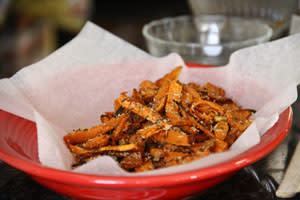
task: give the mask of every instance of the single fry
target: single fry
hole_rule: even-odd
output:
[[[165,153],[164,162],[166,162],[166,166],[173,166],[178,164],[178,162],[179,162],[186,157],[187,157],[191,154],[179,152],[167,152]]]
[[[213,99],[217,100],[221,100],[224,99],[225,95],[225,91],[221,88],[217,87],[209,82],[207,83],[203,86],[204,91],[206,91],[208,96]]]
[[[221,106],[220,106],[216,103],[215,103],[211,101],[202,100],[198,101],[194,103],[193,104],[191,108],[193,111],[197,109],[197,106],[198,107],[200,107],[200,108],[198,108],[199,110],[200,109],[200,111],[204,112],[205,110],[205,107],[204,109],[201,110],[201,108],[202,106],[208,106],[208,108],[206,108],[207,109],[211,108],[212,109],[216,111],[222,115],[224,114],[224,113]]]
[[[142,129],[140,129],[136,132],[144,138],[146,138],[150,137],[155,134],[160,133],[158,132],[162,131],[163,127],[164,126],[160,124],[156,124],[149,127],[146,127]]]
[[[169,90],[168,93],[167,100],[165,108],[166,116],[171,120],[175,120],[180,119],[179,110],[178,105],[174,102],[181,102],[182,88],[182,86],[178,83],[176,81],[172,81],[170,84]]]
[[[161,143],[165,143],[172,144],[180,146],[190,146],[188,135],[182,132],[172,131],[174,130],[170,130],[166,131],[163,131],[156,135],[154,137],[155,140]]]
[[[128,151],[137,150],[138,148],[136,144],[126,144],[124,145],[113,146],[109,146],[101,147],[99,150],[100,152],[105,151]]]
[[[138,102],[144,105],[145,103],[145,102],[141,94],[134,88],[132,94],[132,96],[133,100]]]
[[[155,168],[152,162],[151,161],[151,160],[147,162],[139,167],[138,166],[135,170],[135,172],[142,172],[151,170],[155,169]]]
[[[200,152],[207,151],[211,151],[215,148],[216,144],[216,140],[214,139],[210,139],[206,140],[203,142],[198,143],[192,146],[191,148],[195,153]]]
[[[159,112],[162,110],[165,105],[167,97],[167,95],[169,88],[169,83],[168,81],[164,83],[160,88],[157,93],[153,100],[154,105],[153,106],[154,111]]]
[[[141,95],[144,99],[146,101],[153,99],[154,96],[156,95],[158,88],[155,83],[152,82],[148,80],[147,80],[140,83],[140,87],[141,87],[139,91]]]
[[[129,115],[125,115],[119,122],[118,124],[113,131],[111,136],[114,141],[118,140],[120,135],[124,129],[125,129],[128,122],[127,121],[129,117]]]
[[[88,157],[86,156],[91,156],[97,152],[94,150],[88,150],[81,147],[75,145],[69,144],[68,146],[72,153],[76,155],[77,156],[83,156]]]
[[[163,158],[165,153],[163,149],[157,148],[151,148],[150,150],[150,154],[153,158],[153,161],[158,161],[162,158]]]
[[[126,156],[125,157],[120,163],[121,167],[128,170],[132,169],[136,169],[141,167],[143,164],[143,158],[141,153],[139,152],[134,152]]]
[[[120,98],[120,102],[123,107],[129,110],[150,121],[154,123],[160,120],[162,120],[162,118],[159,113],[158,113],[154,111],[148,107],[141,104],[135,101],[123,94],[121,94]]]
[[[185,119],[176,119],[172,121],[171,120],[170,125],[175,126],[180,126],[178,127],[183,126],[193,126],[193,122],[189,121],[191,120]]]
[[[225,121],[221,121],[217,123],[214,127],[214,133],[217,139],[222,140],[224,141],[226,137],[229,130],[229,126],[227,122]]]
[[[187,85],[183,85],[185,86],[183,88],[186,93],[192,96],[194,102],[195,101],[200,101],[201,99],[200,95],[197,91],[197,90]]]
[[[69,133],[65,136],[64,137],[64,141],[68,144],[76,144],[84,142],[99,135],[107,132],[111,130],[116,127],[118,123],[124,116],[125,115],[123,115],[116,118],[112,118],[112,119],[103,124],[98,125],[88,129],[82,130],[77,130]]]
[[[162,78],[158,80],[155,82],[157,86],[161,87],[165,82],[177,80],[179,76],[182,69],[182,68],[183,67],[179,66],[177,67],[168,74],[167,74]]]
[[[229,147],[228,143],[227,143],[224,141],[217,139],[215,141],[215,146],[213,151],[216,152],[223,152],[227,150],[228,150],[228,145]]]
[[[105,134],[104,135],[100,135],[93,138],[87,141],[84,145],[85,148],[89,149],[98,148],[104,146],[106,146],[109,142],[110,136]]]

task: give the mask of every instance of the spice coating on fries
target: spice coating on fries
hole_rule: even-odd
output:
[[[199,159],[214,153],[226,151],[247,128],[254,121],[250,117],[254,111],[249,109],[244,109],[230,99],[225,97],[225,91],[211,83],[207,83],[202,86],[195,83],[182,83],[178,80],[182,67],[176,67],[172,71],[156,81],[145,80],[141,82],[138,89],[133,89],[131,97],[124,91],[114,102],[114,112],[106,112],[100,116],[100,124],[87,129],[79,129],[71,132],[64,136],[64,140],[75,159],[74,167],[81,165],[98,156],[107,155],[116,160],[123,169],[129,172],[140,172],[188,163],[194,160]]]

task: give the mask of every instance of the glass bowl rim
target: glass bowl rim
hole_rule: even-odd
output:
[[[258,41],[262,41],[265,42],[271,39],[273,32],[272,28],[268,25],[260,22],[254,19],[248,19],[240,17],[236,17],[221,15],[201,15],[195,16],[185,15],[181,15],[183,16],[171,17],[167,17],[156,20],[154,20],[144,25],[142,29],[142,33],[146,40],[152,41],[156,43],[166,45],[179,47],[179,46],[183,47],[192,48],[201,48],[205,46],[223,46],[229,48],[240,48],[244,46],[249,46],[254,43]],[[262,35],[258,37],[248,39],[241,42],[242,41],[234,41],[228,42],[212,45],[213,44],[188,43],[181,42],[175,41],[168,41],[154,36],[149,33],[150,28],[151,28],[159,24],[164,24],[167,22],[171,22],[177,20],[185,20],[193,18],[197,18],[198,17],[205,17],[224,18],[229,20],[233,20],[234,22],[247,20],[246,21],[248,22],[259,25],[266,30],[266,34]]]

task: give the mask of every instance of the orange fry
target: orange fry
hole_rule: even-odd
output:
[[[134,100],[142,104],[145,104],[144,100],[141,94],[134,88],[132,94],[132,96],[133,100]]]
[[[159,161],[163,156],[164,158],[164,150],[159,148],[151,148],[150,150],[150,154],[153,158],[154,161]]]
[[[180,119],[179,110],[178,105],[173,101],[180,102],[181,100],[182,90],[182,86],[178,83],[176,81],[172,81],[170,84],[169,90],[168,93],[167,100],[165,108],[166,115],[169,119],[174,120]]]
[[[215,139],[209,139],[205,141],[194,145],[190,148],[194,151],[192,152],[198,153],[196,152],[208,151],[213,150],[215,147]]]
[[[182,112],[185,112],[187,117],[188,117],[188,118],[195,126],[196,127],[206,134],[207,135],[212,138],[216,137],[208,130],[208,129],[203,126],[205,125],[202,125],[200,120],[194,115],[189,111],[189,109],[182,105],[183,104],[177,103],[182,109]]]
[[[151,170],[155,169],[155,168],[152,162],[150,161],[152,160],[149,161],[145,163],[139,167],[135,169],[135,172],[142,172]]]
[[[132,152],[123,159],[122,160],[120,163],[120,166],[121,164],[122,168],[127,169],[137,168],[141,166],[143,164],[143,160],[142,156],[140,152]]]
[[[89,150],[82,148],[78,146],[69,144],[68,146],[73,154],[75,154],[81,156],[91,156],[97,152],[94,150]]]
[[[198,129],[193,126],[183,126],[182,125],[181,130],[189,134],[190,135],[195,135],[199,133]]]
[[[162,128],[162,125],[156,124],[149,127],[146,127],[142,129],[140,129],[136,132],[144,138],[146,138],[151,137],[151,136],[160,132]]]
[[[105,133],[113,129],[119,122],[124,116],[125,115],[121,115],[116,118],[112,118],[112,119],[103,124],[98,125],[88,129],[82,130],[78,130],[68,133],[65,137],[64,135],[64,140],[66,143],[75,144],[81,143],[87,141],[87,140],[95,137],[100,134]]]
[[[185,86],[183,88],[185,92],[189,94],[193,97],[193,101],[200,101],[201,99],[201,98],[198,92],[193,88],[187,85],[183,85]]]
[[[169,123],[170,125],[175,126],[192,126],[193,124],[190,120],[184,119],[177,119],[179,120],[174,120]]]
[[[107,145],[109,141],[110,136],[108,135],[100,135],[98,136],[97,136],[87,141],[84,145],[85,148],[89,149],[96,148]]]
[[[122,106],[127,109],[130,110],[140,116],[154,123],[160,120],[162,120],[162,118],[159,113],[158,113],[143,105],[133,100],[129,97],[128,98],[125,94],[121,94],[119,99]]]
[[[162,110],[166,102],[167,94],[167,93],[169,89],[169,82],[165,82],[160,88],[157,93],[153,100],[154,105],[153,108],[156,112],[158,112]]]
[[[221,121],[217,123],[214,127],[214,133],[217,139],[221,140],[225,140],[226,137],[229,130],[229,127],[227,122],[225,121]]]
[[[155,82],[157,86],[161,87],[165,82],[177,80],[181,72],[182,68],[183,67],[179,66],[177,67],[168,74],[166,74],[163,78],[159,79]]]
[[[206,105],[215,110],[219,113],[223,115],[224,114],[224,110],[223,112],[222,107],[215,103],[211,101],[202,100],[198,101],[192,104],[191,108],[194,112],[195,109],[200,106],[201,109],[201,106],[205,106]]]
[[[117,111],[121,106],[121,104],[119,98],[118,98],[114,100],[114,110]]]
[[[212,138],[216,137],[210,132],[212,131],[210,131],[198,122],[192,117],[190,117],[190,120],[193,121],[194,125],[204,133],[210,137]]]
[[[186,92],[185,91],[184,89],[181,100],[182,104],[187,105],[189,105],[193,103],[193,97],[190,93]],[[182,87],[185,88],[185,86]]]
[[[114,117],[114,113],[112,112],[105,112],[105,114],[103,114],[100,116],[100,120],[103,124],[104,123],[108,121]]]
[[[98,150],[101,152],[106,151],[126,151],[137,150],[138,148],[139,147],[135,144],[126,144],[124,145],[108,146],[102,147]]]
[[[144,99],[147,100],[151,99],[156,95],[158,87],[152,82],[148,80],[141,82],[140,84],[140,88],[141,86],[140,90],[139,90]]]
[[[205,151],[197,151],[195,154],[195,155],[197,159],[207,156],[212,152],[208,150]]]
[[[112,138],[114,141],[118,139],[120,134],[121,134],[121,132],[125,129],[128,122],[127,122],[129,115],[125,115],[119,122],[115,129],[114,130],[112,134]]]
[[[227,150],[228,150],[228,143],[225,142],[221,140],[216,139],[215,144],[214,152],[223,152]]]
[[[248,110],[237,110],[239,111],[230,112],[226,113],[229,121],[230,122],[242,120],[246,120],[247,119],[251,116],[252,112]]]
[[[157,88],[156,84],[149,80],[144,80],[146,81],[142,81],[140,84],[141,89],[142,88],[146,88],[157,89]]]
[[[180,146],[190,146],[189,141],[188,135],[183,132],[174,131],[172,130],[168,130],[167,132],[163,131],[158,134],[154,135],[154,139],[159,142],[164,143],[172,144]]]
[[[175,160],[180,160],[184,158],[185,157],[189,156],[189,154],[188,153],[178,152],[166,152],[165,155],[164,160],[165,162],[169,162]]]
[[[210,125],[215,121],[213,121],[214,119],[215,113],[213,112],[208,112],[207,114],[204,112],[200,112],[197,110],[193,112],[196,117],[197,115],[197,117],[199,120],[204,122],[205,124]]]
[[[209,82],[207,83],[202,87],[207,91],[209,97],[213,99],[220,100],[220,99],[224,99],[225,93],[225,91],[221,88],[218,87],[214,85]]]

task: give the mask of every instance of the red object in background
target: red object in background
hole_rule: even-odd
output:
[[[35,180],[41,184],[57,192],[79,199],[176,199],[190,195],[207,189],[214,186],[229,177],[240,169],[264,157],[280,144],[287,134],[291,126],[292,118],[292,111],[290,107],[281,114],[277,123],[262,136],[260,143],[254,146],[238,156],[228,161],[206,168],[179,173],[166,175],[137,177],[100,176],[75,173],[55,169],[40,165],[38,158],[37,139],[35,123],[8,113],[4,111],[0,111],[0,159],[10,165],[27,173]],[[203,67],[202,65],[192,64],[187,64],[193,67]]]

